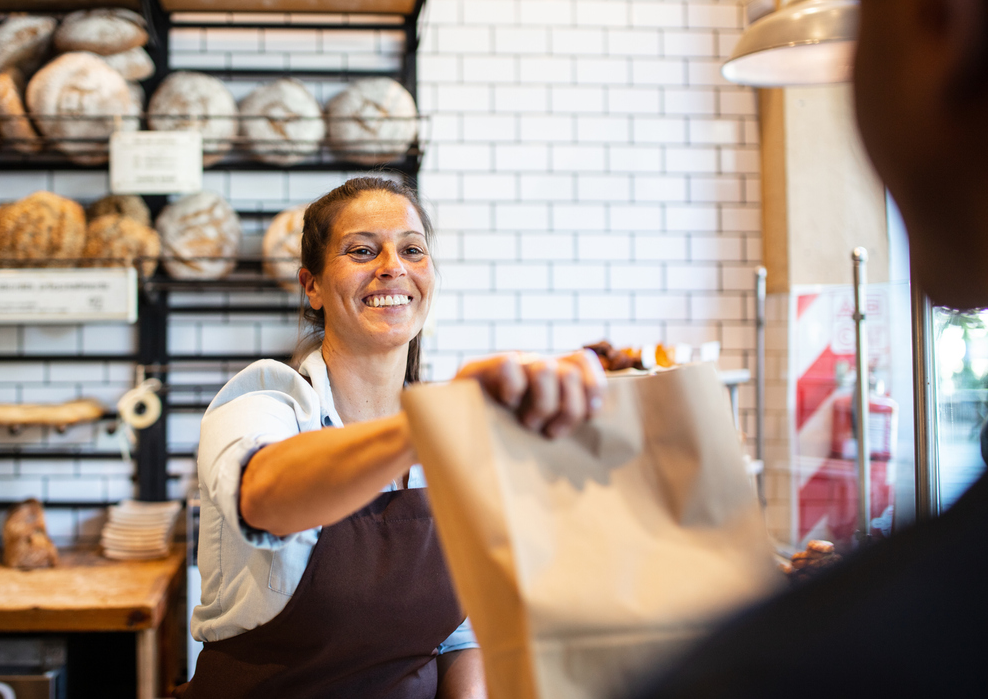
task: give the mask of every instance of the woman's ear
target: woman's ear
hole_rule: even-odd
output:
[[[319,283],[317,279],[309,270],[302,268],[299,272],[299,282],[308,298],[310,307],[318,311],[323,305],[320,293]]]

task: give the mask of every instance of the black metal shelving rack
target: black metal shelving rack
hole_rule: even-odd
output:
[[[140,282],[138,306],[138,345],[136,354],[44,355],[0,355],[0,362],[42,361],[47,362],[112,361],[131,362],[144,367],[147,378],[157,378],[163,383],[162,417],[151,426],[140,431],[135,455],[138,499],[156,501],[167,499],[167,467],[169,458],[193,458],[192,452],[168,452],[167,415],[173,411],[206,409],[203,401],[174,403],[170,397],[174,392],[215,393],[219,386],[169,386],[169,369],[187,363],[245,364],[263,357],[252,355],[171,355],[167,349],[170,314],[283,314],[298,310],[287,305],[192,304],[173,307],[168,300],[172,291],[268,291],[278,289],[276,282],[263,278],[258,261],[240,260],[233,278],[213,281],[171,280],[161,272]],[[350,80],[365,77],[387,76],[396,79],[417,99],[417,59],[419,18],[426,0],[415,0],[413,11],[403,17],[402,22],[306,23],[298,28],[332,31],[376,30],[403,31],[405,40],[401,66],[397,72],[341,70],[310,71],[274,70],[223,70],[203,71],[221,78],[270,79],[289,77]],[[168,36],[172,27],[197,28],[232,27],[250,29],[282,29],[293,26],[278,21],[223,24],[212,21],[197,22],[186,12],[181,23],[175,23],[157,0],[140,0],[141,11],[148,23],[149,41],[146,49],[156,64],[156,73],[141,84],[149,96],[170,72]],[[363,171],[368,167],[344,161],[306,162],[284,168],[253,162],[219,162],[210,171]],[[0,163],[0,170],[38,170],[103,171],[103,166],[78,165],[58,156],[7,155]],[[120,454],[65,448],[0,448],[0,458],[29,459],[69,458],[74,459],[114,459]],[[415,143],[404,159],[375,170],[401,174],[407,183],[416,188],[422,150]],[[64,11],[77,8],[70,2],[12,3],[0,1],[0,10],[43,11]],[[154,215],[167,203],[164,195],[144,197]],[[99,503],[51,501],[46,506],[71,507],[91,507]],[[237,212],[245,216],[274,216],[278,211]],[[0,506],[13,504],[0,498]],[[288,357],[266,357],[288,361]]]

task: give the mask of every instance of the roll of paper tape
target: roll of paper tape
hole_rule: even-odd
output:
[[[135,429],[144,429],[155,423],[161,415],[162,409],[161,402],[155,391],[160,390],[161,384],[157,379],[149,379],[125,394],[118,403],[117,407],[120,418],[123,422]]]

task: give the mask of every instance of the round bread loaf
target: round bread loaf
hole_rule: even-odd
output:
[[[127,87],[133,101],[143,109],[145,102],[145,92],[143,88],[139,83],[127,81]]]
[[[241,131],[247,142],[247,146],[257,160],[283,166],[291,165],[318,151],[321,142],[325,135],[325,126],[320,105],[299,80],[284,78],[259,86],[240,102],[239,108],[241,119]]]
[[[83,258],[94,261],[88,264],[95,266],[132,266],[136,258],[146,258],[140,264],[140,271],[144,277],[151,277],[156,269],[161,248],[160,238],[153,229],[128,216],[117,214],[110,214],[96,217],[88,223]],[[103,263],[95,262],[102,259]]]
[[[187,71],[180,71],[171,74],[164,80],[152,96],[148,106],[148,125],[151,130],[199,130],[203,137],[203,156],[204,166],[215,164],[228,152],[238,131],[238,109],[232,94],[220,80],[202,73]]]
[[[154,74],[155,66],[152,59],[142,47],[136,47],[125,51],[105,56],[104,60],[113,68],[119,72],[127,81],[132,82],[144,80]]]
[[[270,278],[277,280],[284,289],[291,292],[296,292],[300,289],[297,277],[301,264],[301,244],[304,216],[307,206],[303,205],[283,211],[274,217],[265,234],[262,243],[263,261],[263,272]]]
[[[43,62],[49,53],[52,35],[58,23],[53,17],[26,15],[10,15],[0,26],[0,70],[10,67],[18,67],[27,75],[32,74]]]
[[[151,226],[151,221],[149,209],[142,198],[136,195],[107,195],[91,203],[86,209],[86,216],[89,221],[102,216],[116,214],[130,217],[142,225]]]
[[[235,260],[209,258],[230,258],[238,254],[241,236],[241,227],[239,217],[226,201],[213,192],[199,192],[182,198],[164,207],[156,220],[156,227],[161,237],[164,266],[170,276],[181,279],[216,279],[225,276],[235,267]]]
[[[55,49],[61,53],[77,51],[88,51],[101,55],[117,54],[147,44],[148,35],[145,29],[146,23],[141,15],[127,10],[110,8],[98,9],[76,11],[66,16],[55,31],[53,38]]]
[[[340,159],[366,165],[385,163],[403,157],[416,138],[418,130],[416,105],[411,95],[399,82],[383,77],[357,81],[333,98],[326,106],[330,147]]]
[[[15,67],[10,67],[0,72],[0,136],[4,141],[9,141],[12,148],[23,153],[37,153],[41,148],[41,141],[31,122],[26,116],[22,97],[23,85],[23,77],[19,69]]]
[[[54,141],[55,147],[67,154],[74,162],[87,165],[104,163],[107,159],[109,135],[115,130],[134,131],[139,125],[140,106],[136,103],[123,77],[95,54],[83,52],[66,53],[53,60],[36,73],[27,86],[26,101],[29,110],[35,117],[35,122],[42,135]]]
[[[80,258],[85,244],[85,215],[81,206],[73,201],[48,192],[39,191],[23,199],[0,208],[0,258],[10,260],[56,260],[63,259],[76,260]]]

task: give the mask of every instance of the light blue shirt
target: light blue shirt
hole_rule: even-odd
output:
[[[239,494],[242,470],[260,448],[304,432],[343,424],[335,408],[327,371],[320,349],[308,355],[297,372],[281,362],[266,360],[255,362],[233,377],[215,396],[202,420],[198,465],[201,501],[199,544],[199,566],[202,577],[202,603],[194,609],[190,631],[199,641],[214,641],[235,636],[268,622],[283,610],[300,581],[322,527],[280,537],[248,526],[239,515]],[[439,648],[440,653],[478,647],[468,619]],[[420,465],[411,467],[408,488],[420,488],[426,485]],[[394,483],[384,490],[395,490]]]

